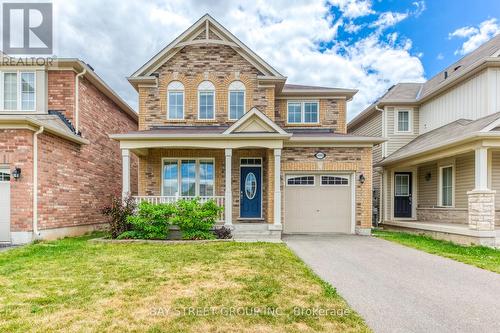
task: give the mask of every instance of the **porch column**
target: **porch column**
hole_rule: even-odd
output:
[[[281,226],[281,180],[280,182],[281,176],[281,149],[274,149],[274,225]]]
[[[488,188],[488,149],[484,147],[478,147],[475,151],[475,188],[471,191],[467,192],[468,198],[468,221],[469,229],[485,231],[491,231],[495,230],[495,193],[497,192]]]
[[[231,226],[232,224],[232,167],[232,150],[232,148],[225,149],[225,208],[225,226]]]
[[[125,199],[130,193],[130,153],[128,149],[122,149],[122,199]]]

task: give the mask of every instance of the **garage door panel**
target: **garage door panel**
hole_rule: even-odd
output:
[[[285,215],[284,228],[286,233],[351,233],[351,185],[320,185],[320,175],[315,175],[315,185],[303,186],[285,186]]]

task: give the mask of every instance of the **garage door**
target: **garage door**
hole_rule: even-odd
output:
[[[10,180],[10,170],[7,168],[0,168],[0,242],[10,242]]]
[[[284,233],[351,233],[352,195],[351,176],[344,174],[303,174],[299,175],[286,175],[285,180],[285,207]]]

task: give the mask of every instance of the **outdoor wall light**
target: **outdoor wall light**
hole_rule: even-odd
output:
[[[17,181],[21,176],[21,168],[17,167],[15,167],[15,168],[12,172],[12,177]]]
[[[428,181],[430,181],[432,176],[432,175],[429,171],[425,176],[425,180]]]
[[[359,182],[362,184],[364,183],[366,179],[365,180],[365,176],[362,174],[360,174],[358,180],[359,178]]]

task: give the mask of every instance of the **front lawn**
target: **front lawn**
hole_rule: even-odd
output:
[[[384,231],[379,230],[373,231],[373,235],[391,241],[427,252],[449,258],[495,272],[500,274],[500,250],[482,246],[466,246],[458,245],[448,241],[437,240],[427,236],[398,232]]]
[[[332,287],[318,278],[283,244],[221,242],[173,245],[153,244],[108,244],[88,242],[88,236],[51,242],[44,242],[0,253],[0,332],[51,331],[67,331],[104,332],[109,331],[192,332],[364,332],[369,330],[362,319],[354,313]]]

